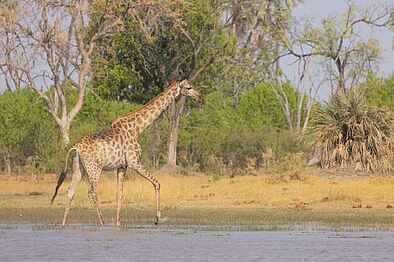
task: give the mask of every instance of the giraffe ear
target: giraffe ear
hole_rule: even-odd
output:
[[[181,87],[186,88],[190,87],[190,84],[188,80],[186,79],[182,80],[180,83]]]

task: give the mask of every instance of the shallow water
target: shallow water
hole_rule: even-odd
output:
[[[150,261],[268,261],[272,262],[291,261],[394,261],[394,232],[369,231],[365,232],[354,232],[272,231],[239,232],[235,231],[203,231],[196,229],[177,229],[145,227],[121,230],[111,227],[99,229],[93,226],[76,226],[63,229],[54,226],[14,225],[2,225],[0,229],[0,262],[25,261]]]

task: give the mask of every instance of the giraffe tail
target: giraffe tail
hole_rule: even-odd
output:
[[[65,167],[63,171],[60,174],[58,178],[58,179],[54,194],[51,199],[51,205],[52,205],[58,193],[59,188],[60,188],[64,181],[66,177],[68,168],[68,160],[71,152],[77,149],[73,148],[71,148],[67,153]]]

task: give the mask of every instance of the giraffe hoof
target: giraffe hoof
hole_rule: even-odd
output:
[[[162,218],[157,218],[155,219],[155,223],[153,224],[158,225],[160,223],[166,222],[168,219],[169,218],[166,217]]]

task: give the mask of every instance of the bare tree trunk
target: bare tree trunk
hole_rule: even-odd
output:
[[[167,153],[168,151],[167,158],[167,162],[164,168],[168,170],[175,170],[177,165],[176,161],[177,159],[177,149],[179,130],[180,119],[183,112],[185,105],[186,99],[185,95],[180,98],[178,108],[175,103],[171,106],[170,113],[170,133]]]
[[[293,130],[293,128],[291,110],[287,96],[287,95],[283,89],[280,85],[281,84],[277,84],[277,85],[273,87],[274,92],[278,100],[281,107],[283,113],[285,117],[289,130]]]
[[[287,123],[289,130],[293,130],[293,121],[291,113],[291,110],[287,95],[281,84],[279,80],[279,75],[280,69],[279,58],[275,63],[272,69],[271,76],[275,84],[273,88],[275,94],[278,100]],[[279,44],[277,44],[276,43],[274,53],[275,51],[275,57],[279,57]]]
[[[159,164],[159,154],[160,150],[159,149],[161,140],[160,131],[160,127],[159,122],[155,121],[153,124],[153,136],[151,145],[151,149],[150,149],[152,157],[152,164],[153,168],[157,168]]]
[[[10,176],[12,174],[11,161],[9,156],[7,152],[4,156],[4,160],[6,167],[6,174]]]
[[[304,95],[302,92],[298,92],[297,97],[297,113],[296,126],[297,132],[301,131],[302,112],[303,107]]]
[[[239,84],[235,83],[234,82],[233,93],[233,100],[232,98],[233,108],[237,109],[236,108],[238,107],[239,103],[239,98],[241,90],[241,88]]]
[[[306,111],[305,117],[302,130],[301,129],[302,134],[304,134],[308,127],[309,122],[312,110],[313,105],[317,94],[319,89],[320,89],[321,83],[320,83],[317,88],[314,95],[313,93],[312,95],[312,89],[309,90],[309,94]]]
[[[346,64],[344,60],[343,62],[339,57],[336,57],[334,62],[335,62],[338,72],[338,86],[336,92],[336,94],[346,94],[345,77],[345,68]]]
[[[313,104],[314,103],[310,103],[307,108],[307,112],[306,113],[304,122],[303,127],[301,131],[303,134],[307,130],[309,122],[310,117]],[[309,99],[311,99],[310,97]]]
[[[339,70],[338,89],[337,93],[339,94],[342,93],[342,94],[346,94],[345,79],[344,71],[341,67],[337,70]]]
[[[63,145],[66,149],[69,146],[70,142],[70,123],[67,123],[59,125],[60,131],[62,136],[63,144]]]

